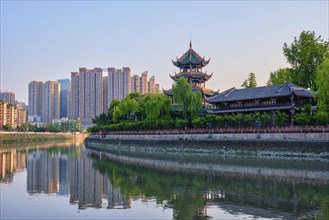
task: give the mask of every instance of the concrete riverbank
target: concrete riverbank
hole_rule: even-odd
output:
[[[185,133],[177,134],[117,134],[105,135],[100,138],[110,140],[126,140],[159,141],[163,140],[172,141],[180,140],[201,141],[209,140],[228,141],[264,141],[285,142],[289,141],[316,142],[325,142],[329,143],[329,132],[319,132],[317,133],[219,133],[197,134],[183,134]],[[99,135],[90,135],[89,137],[93,139],[98,139],[101,137]]]
[[[73,133],[57,133],[37,132],[0,132],[0,144],[22,143],[35,142],[55,141],[74,140],[77,142],[83,142],[84,140],[87,136],[87,134]]]
[[[275,156],[320,157],[329,158],[329,133],[240,133],[227,133],[219,134],[214,133],[210,134],[169,134],[129,135],[107,135],[103,136],[95,135],[90,135],[85,141],[87,147],[114,152],[141,153],[149,152],[166,153],[185,153],[236,154],[249,154]]]

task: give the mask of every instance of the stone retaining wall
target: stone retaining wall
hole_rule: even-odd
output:
[[[208,134],[155,134],[141,135],[135,134],[123,135],[125,134],[117,135],[106,135],[101,137],[98,135],[90,135],[90,138],[97,139],[120,140],[143,140],[147,141],[154,140],[166,140],[170,141],[179,140],[217,140],[222,141],[220,140],[230,141],[228,140],[237,141],[241,141],[245,140],[250,141],[255,141],[259,140],[268,141],[280,141],[287,142],[285,141],[322,142],[329,142],[329,133],[216,133],[210,133]]]

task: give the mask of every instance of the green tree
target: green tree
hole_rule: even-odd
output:
[[[179,109],[181,109],[183,114],[184,119],[188,120],[190,123],[192,120],[193,116],[197,114],[198,110],[201,108],[202,104],[202,100],[201,93],[199,92],[194,92],[192,91],[192,87],[188,82],[186,78],[179,78],[176,84],[173,88],[173,97],[175,102],[179,105]]]
[[[326,53],[328,53],[328,49],[329,45],[328,42],[321,39],[321,36],[317,37],[314,32],[308,31],[302,31],[298,39],[295,37],[293,42],[289,45],[286,43],[284,43],[283,52],[287,59],[287,61],[292,67],[293,72],[292,77],[292,81],[296,84],[303,87],[310,88],[314,90],[316,89],[315,80],[315,75],[317,67],[321,64],[323,60]]]
[[[135,99],[131,99],[130,96],[127,96],[126,98],[122,100],[114,107],[113,114],[113,122],[117,123],[118,122],[121,120],[129,120],[133,119],[135,111],[138,109],[138,103]]]
[[[328,112],[329,112],[329,56],[327,56],[324,60],[321,65],[318,66],[316,73],[316,85],[318,89],[316,96],[318,109],[321,111]]]
[[[105,125],[109,123],[110,121],[110,120],[107,114],[103,113],[102,113],[99,115],[94,117],[92,120],[93,123],[99,125]]]
[[[255,74],[251,72],[252,73],[249,73],[248,79],[245,80],[241,86],[241,87],[250,88],[255,88],[257,85],[256,78]]]
[[[268,86],[273,85],[282,84],[286,82],[291,82],[292,80],[292,69],[288,68],[281,68],[275,71],[270,73],[270,77],[267,83]]]
[[[171,108],[171,101],[166,95],[162,94],[147,94],[148,98],[146,99],[144,99],[145,111],[146,119],[151,120],[157,120],[160,118],[170,114]]]
[[[111,122],[113,119],[113,115],[114,109],[120,102],[118,99],[113,99],[108,109],[108,117]]]

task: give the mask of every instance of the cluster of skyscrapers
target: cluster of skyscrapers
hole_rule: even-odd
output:
[[[159,92],[159,84],[155,84],[155,76],[148,78],[147,70],[140,75],[135,75],[131,76],[131,70],[128,66],[118,70],[112,67],[107,69],[99,68],[88,69],[86,68],[79,68],[79,72],[71,72],[71,79],[62,79],[55,81],[39,82],[41,81],[33,81],[29,83],[29,121],[34,121],[46,123],[52,122],[55,119],[67,118],[75,120],[80,119],[85,128],[92,124],[92,118],[102,113],[106,113],[109,106],[113,99],[123,100],[130,92],[139,92],[143,94]]]
[[[62,116],[60,110],[61,92],[61,86],[60,81],[65,83],[69,83],[68,78],[67,80],[51,81],[41,82],[43,81],[33,81],[29,83],[28,90],[28,97],[29,101],[28,110],[29,122],[39,122],[48,123],[55,119],[59,119],[63,116],[67,116],[67,109],[63,110]],[[67,96],[62,98],[67,101]],[[63,89],[63,92],[68,91]]]

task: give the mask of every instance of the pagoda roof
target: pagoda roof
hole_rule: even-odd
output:
[[[210,59],[206,60],[204,59],[206,58],[202,57],[196,52],[192,49],[192,44],[190,41],[190,48],[179,58],[176,57],[176,61],[171,60],[175,66],[179,67],[192,65],[195,66],[197,66],[195,65],[203,67],[209,64]]]
[[[218,94],[212,97],[205,99],[210,103],[224,102],[244,100],[256,99],[281,97],[293,95],[301,97],[314,98],[310,91],[306,89],[288,82],[277,85],[257,87],[255,88],[251,88],[237,89],[234,87]]]
[[[181,72],[177,74],[175,72],[175,75],[171,75],[169,74],[172,79],[175,80],[181,77],[188,78],[197,79],[201,79],[208,80],[212,77],[213,73],[212,72],[209,76],[207,73],[197,72]]]

